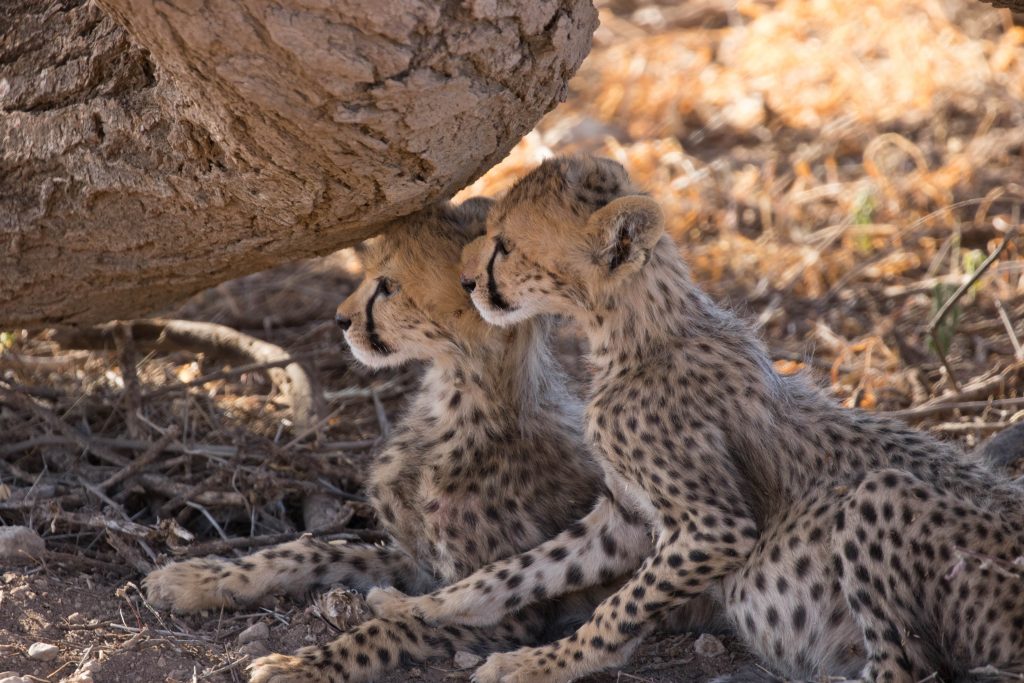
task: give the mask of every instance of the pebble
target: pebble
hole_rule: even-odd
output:
[[[80,670],[67,677],[60,679],[60,683],[94,683],[94,679],[91,671],[85,670]]]
[[[21,526],[0,527],[0,561],[25,563],[41,556],[45,551],[45,542],[33,529]]]
[[[4,672],[0,674],[0,683],[31,683],[33,682],[29,679],[12,672]]]
[[[694,644],[694,649],[697,654],[703,657],[711,658],[719,656],[725,653],[725,647],[721,641],[715,636],[706,633],[698,637]]]
[[[269,636],[269,628],[264,622],[257,622],[244,630],[239,634],[237,639],[239,644],[243,645],[257,641],[266,640]]]
[[[60,652],[59,648],[55,645],[41,642],[38,642],[31,645],[28,649],[27,653],[29,658],[40,661],[50,661],[56,658]]]
[[[465,669],[474,668],[482,662],[482,657],[465,651],[457,651],[454,656],[454,663],[457,669]]]

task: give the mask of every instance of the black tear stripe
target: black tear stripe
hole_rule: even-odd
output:
[[[504,251],[499,243],[496,241],[494,250],[488,263],[486,271],[488,280],[487,284],[490,303],[496,308],[503,311],[511,311],[512,307],[499,291],[493,273],[494,263],[499,250]]]
[[[373,316],[373,305],[377,297],[382,293],[384,285],[382,279],[366,304],[366,326],[368,339],[371,347],[374,351],[382,355],[388,355],[394,352],[379,336],[376,331]]]

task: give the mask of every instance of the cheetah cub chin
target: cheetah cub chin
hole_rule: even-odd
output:
[[[396,424],[368,475],[368,496],[384,529],[395,539],[391,545],[334,545],[307,537],[236,560],[200,559],[175,563],[151,573],[144,582],[153,604],[183,612],[253,603],[270,594],[287,593],[300,596],[318,588],[339,584],[362,591],[387,584],[415,594],[448,584],[488,562],[529,548],[557,534],[594,505],[601,474],[583,443],[581,405],[567,392],[564,374],[547,350],[548,323],[542,320],[508,331],[484,324],[458,281],[462,248],[481,232],[490,201],[472,200],[460,206],[443,205],[402,220],[368,244],[364,254],[365,281],[339,306],[337,320],[356,358],[372,367],[389,367],[411,360],[423,360],[427,368],[404,416]],[[401,663],[466,649],[483,654],[538,641],[547,623],[543,609],[530,607],[492,628],[429,628],[417,619],[370,619],[326,646],[304,648],[294,656],[272,655],[253,662],[252,681],[364,681]],[[597,602],[596,598],[586,604],[581,620]]]
[[[492,655],[474,675],[478,683],[565,681],[625,662],[652,625],[652,618],[710,589],[716,591],[737,632],[768,667],[789,678],[858,677],[863,680],[911,683],[925,679],[950,680],[989,664],[1002,672],[1024,673],[1024,573],[1013,561],[1024,553],[1024,505],[1018,488],[966,458],[954,447],[884,417],[842,408],[800,377],[780,377],[751,328],[711,301],[692,281],[677,247],[665,233],[658,203],[638,192],[618,163],[588,157],[550,159],[520,181],[491,211],[484,248],[467,278],[483,318],[499,325],[530,322],[538,315],[557,313],[574,317],[587,332],[595,374],[586,417],[586,436],[602,460],[609,484],[606,519],[580,523],[575,536],[530,555],[529,571],[512,564],[503,578],[481,570],[429,600],[408,598],[420,612],[485,623],[495,592],[519,604],[593,581],[593,552],[635,522],[635,510],[658,531],[655,549],[622,588],[603,602],[578,632],[553,644]]]

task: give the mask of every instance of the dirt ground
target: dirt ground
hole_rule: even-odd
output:
[[[541,122],[503,162],[462,194],[497,194],[542,158],[562,151],[587,150],[617,158],[666,209],[671,229],[703,286],[760,328],[780,372],[806,371],[845,405],[892,414],[970,449],[1024,416],[1024,285],[1019,217],[1024,195],[1024,32],[1011,15],[968,0],[744,1],[690,0],[686,3],[607,0],[592,54],[572,84],[567,102]],[[360,492],[365,469],[418,379],[417,367],[373,374],[352,361],[330,319],[361,274],[355,254],[344,252],[224,283],[160,314],[160,319],[220,325],[178,334],[181,323],[149,322],[84,330],[0,330],[0,526],[31,526],[47,545],[27,564],[0,566],[0,669],[33,681],[242,681],[250,657],[326,640],[332,629],[307,606],[281,601],[246,612],[178,617],[150,609],[137,588],[146,570],[171,559],[246,552],[314,529],[328,539],[380,540],[375,519]],[[628,667],[587,681],[702,681],[750,664],[750,658],[726,635],[722,655],[698,654],[691,634],[652,637]],[[469,679],[448,659],[394,673],[387,681]],[[567,328],[558,350],[584,391],[586,371],[580,345]],[[281,380],[291,360],[307,374],[312,405],[299,409],[294,385]],[[238,333],[273,344],[282,357],[238,357]],[[25,653],[37,641],[60,647],[54,660],[31,660]],[[325,522],[303,513],[313,498],[334,511]],[[243,645],[238,635],[260,622],[269,633]]]
[[[8,572],[1,577],[3,601],[0,605],[0,628],[6,637],[0,645],[0,672],[9,669],[50,682],[73,673],[83,658],[101,662],[92,675],[96,682],[134,681],[184,683],[193,680],[219,682],[242,680],[241,673],[250,656],[273,651],[286,652],[330,637],[331,627],[308,608],[285,602],[250,612],[182,617],[153,613],[139,606],[133,582],[122,577],[98,574],[88,577],[62,570],[43,570],[30,573]],[[631,664],[621,671],[584,678],[586,682],[643,681],[658,683],[700,681],[731,671],[749,662],[741,647],[727,636],[721,636],[722,653],[696,653],[693,633],[657,636],[644,646]],[[468,681],[471,670],[460,670],[449,657],[397,672],[381,679],[382,683]],[[48,663],[29,660],[23,653],[35,641],[59,644],[61,655]],[[239,634],[256,622],[269,626],[269,637],[253,646],[239,643]]]

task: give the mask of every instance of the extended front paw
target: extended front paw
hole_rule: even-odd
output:
[[[524,648],[513,652],[492,654],[474,673],[472,677],[473,683],[560,683],[572,680],[572,676],[565,667],[558,668],[555,660],[548,659],[540,648]]]
[[[273,654],[256,659],[249,667],[250,683],[341,683],[347,681],[340,672],[336,672],[332,679],[325,669],[321,669],[304,657],[278,654]]]
[[[194,559],[186,561],[173,563],[148,574],[143,581],[148,601],[159,608],[170,609],[182,613],[187,613],[232,606],[236,604],[236,600],[227,584],[229,562],[215,559]]]

